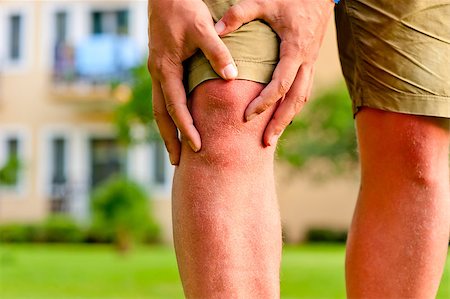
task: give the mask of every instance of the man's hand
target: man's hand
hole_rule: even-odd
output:
[[[280,46],[280,60],[272,76],[272,80],[256,99],[251,102],[245,112],[245,118],[249,121],[273,105],[281,99],[281,103],[275,112],[265,131],[263,141],[267,145],[273,145],[286,127],[294,117],[303,107],[310,94],[313,76],[313,69],[326,28],[334,6],[330,0],[243,0],[230,8],[215,26],[217,32],[222,36],[227,34],[237,29],[243,24],[256,19],[261,19],[267,22],[278,35],[281,41]]]
[[[237,75],[237,71],[230,53],[215,31],[211,15],[206,5],[200,0],[149,0],[149,56],[148,65],[152,78],[152,95],[154,116],[169,154],[171,163],[176,166],[179,162],[180,152],[180,142],[178,138],[178,129],[194,151],[201,150],[201,140],[198,132],[194,126],[193,121],[186,104],[186,94],[183,82],[183,67],[182,62],[194,54],[197,49],[201,49],[217,73],[225,79],[234,79]]]

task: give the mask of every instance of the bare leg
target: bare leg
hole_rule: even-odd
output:
[[[449,120],[395,113],[365,108],[357,116],[357,129],[362,169],[361,188],[347,244],[346,275],[348,298],[373,299],[435,298],[444,267],[448,247],[450,220],[449,174],[448,168]]]
[[[249,102],[261,91],[264,86],[254,82],[239,80],[228,82],[221,80],[212,80],[204,83],[196,88],[190,100],[193,118],[202,138],[202,150],[196,154],[183,142],[181,161],[175,173],[173,189],[173,217],[175,246],[180,273],[186,297],[193,298],[279,298],[279,272],[281,253],[281,228],[274,186],[273,167],[274,146],[262,147],[262,135],[272,111],[268,111],[258,119],[248,123],[244,123],[244,111]]]

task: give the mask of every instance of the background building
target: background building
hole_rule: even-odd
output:
[[[152,193],[154,214],[162,225],[166,241],[171,239],[170,198],[171,179],[173,170],[161,143],[140,143],[126,150],[118,144],[113,125],[113,111],[121,97],[111,90],[111,82],[129,80],[129,68],[143,61],[147,53],[147,1],[0,1],[0,168],[13,156],[17,156],[22,166],[14,185],[0,187],[0,222],[23,221],[38,221],[55,212],[69,213],[81,221],[89,220],[89,196],[94,187],[115,173],[126,173],[139,182]],[[318,183],[305,176],[299,176],[283,163],[277,166],[280,207],[288,239],[294,241],[300,239],[311,225],[344,228],[349,224],[358,186],[355,179],[337,179],[324,183]],[[316,90],[324,89],[341,79],[334,34],[331,25],[319,59],[316,74]],[[141,134],[137,127],[134,134]]]

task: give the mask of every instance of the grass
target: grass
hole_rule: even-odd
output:
[[[103,298],[114,299],[149,298],[154,299],[183,298],[173,250],[168,247],[158,246],[137,248],[133,254],[125,257],[117,255],[110,246],[88,245],[10,245],[0,244],[0,298],[9,299],[21,298],[44,299]],[[340,245],[305,245],[298,247],[286,247],[284,251],[281,279],[281,293],[283,299],[296,298],[345,298],[344,275],[344,247]],[[437,299],[450,299],[450,261],[448,261]]]

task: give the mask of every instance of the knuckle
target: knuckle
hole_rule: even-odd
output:
[[[180,75],[183,71],[183,69],[181,64],[177,64],[174,60],[169,57],[165,56],[167,57],[162,57],[159,59],[155,61],[155,67],[156,73],[158,77],[162,83],[167,83],[172,77]]]
[[[291,85],[291,81],[287,79],[283,79],[279,81],[278,86],[278,92],[281,96],[286,94],[289,90]]]
[[[268,109],[272,106],[271,102],[266,101],[264,102],[263,102],[259,105],[256,107],[256,113],[258,114],[262,113]]]
[[[276,131],[277,129],[278,133],[282,132],[286,127],[288,127],[291,121],[291,119],[283,119],[282,121],[281,119],[278,125]]]
[[[270,3],[271,5],[272,1],[264,0],[256,0],[254,1],[256,5],[258,8],[262,8],[267,7]]]
[[[175,104],[171,102],[167,102],[166,105],[166,109],[170,116],[171,114],[171,116],[175,115],[176,111],[176,106]]]
[[[299,41],[291,41],[293,42],[289,42],[288,44],[291,49],[294,55],[295,54],[300,55],[300,54],[305,52],[305,45]]]
[[[193,25],[196,33],[201,36],[205,36],[205,35],[208,30],[208,26],[211,26],[211,23],[210,23],[203,18],[196,17],[194,20]]]
[[[294,98],[294,99],[296,106],[298,105],[302,105],[307,102],[307,100],[306,96],[303,95],[299,95]]]
[[[152,75],[161,74],[163,71],[164,64],[163,61],[159,55],[155,55],[154,53],[151,53],[148,60],[148,66],[149,70]]]
[[[284,101],[288,101],[290,102],[286,104],[290,107],[286,117],[290,116],[289,117],[289,122],[294,118],[296,114],[298,114],[305,104],[308,98],[304,95],[299,95],[295,94],[297,95],[289,95],[289,98]]]
[[[180,106],[180,104],[175,103],[171,101],[167,101],[166,104],[166,109],[169,115],[173,118],[175,118],[178,113]]]
[[[306,51],[305,45],[301,42],[290,39],[288,40],[283,40],[282,51],[285,57],[286,56],[291,57],[296,60],[297,60],[304,56],[304,54]]]
[[[153,108],[153,116],[155,120],[157,123],[158,124],[163,118],[165,114],[166,113],[164,113],[159,109],[157,109]]]
[[[232,23],[237,23],[243,20],[244,18],[244,11],[240,5],[238,3],[230,8],[227,14],[228,20],[229,21]]]
[[[290,117],[288,118],[274,118],[275,123],[274,126],[274,130],[276,134],[280,134],[290,123],[291,122],[291,118]]]

